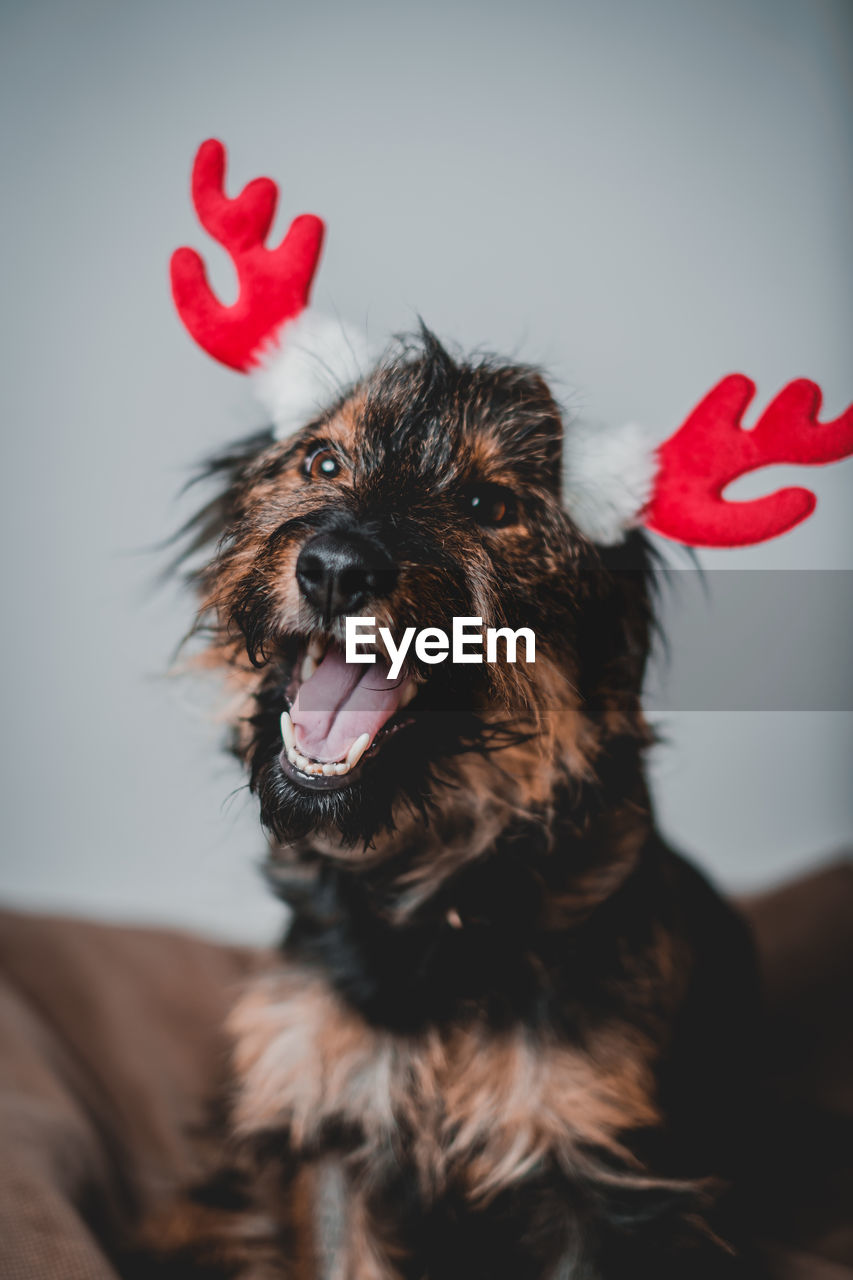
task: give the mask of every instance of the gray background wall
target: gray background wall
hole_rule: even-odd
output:
[[[2,243],[4,682],[0,891],[11,902],[112,916],[185,922],[237,937],[271,934],[279,917],[255,873],[262,842],[237,774],[214,750],[207,692],[162,674],[190,614],[187,600],[148,589],[159,558],[142,553],[188,512],[174,495],[196,457],[258,423],[244,383],[194,350],[170,309],[165,262],[177,243],[204,244],[188,203],[188,170],[197,142],[212,133],[230,145],[232,190],[260,172],[278,177],[284,190],[279,225],[303,208],[323,213],[331,230],[315,300],[369,326],[374,336],[410,326],[417,310],[443,335],[546,363],[570,405],[603,420],[639,419],[663,438],[719,375],[738,368],[755,378],[763,401],[796,374],[819,380],[833,416],[852,395],[851,161],[853,10],[845,0],[602,0],[598,3],[370,3],[189,0],[140,4],[45,0],[3,5],[0,98],[4,211]],[[851,701],[828,694],[741,711],[735,696],[713,709],[662,695],[658,720],[669,741],[656,751],[652,768],[663,827],[729,886],[765,883],[807,864],[851,836]],[[806,477],[820,497],[811,523],[764,549],[706,554],[711,596],[699,623],[706,653],[739,655],[731,635],[750,634],[758,668],[805,609],[797,585],[818,569],[852,569],[851,462]],[[816,665],[849,664],[844,617],[810,610],[811,634],[830,645],[818,659],[806,642],[796,644],[776,688]],[[733,567],[756,575],[738,614],[717,583]],[[822,600],[845,594],[842,572]],[[785,585],[767,608],[767,582]],[[228,268],[219,261],[215,278],[228,290]]]

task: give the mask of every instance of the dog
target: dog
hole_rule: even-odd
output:
[[[426,329],[398,345],[316,419],[282,441],[264,431],[212,459],[204,471],[219,491],[185,531],[205,564],[194,572],[202,665],[222,672],[229,692],[231,747],[245,767],[269,838],[268,882],[292,913],[276,962],[247,986],[229,1021],[233,1052],[221,1167],[162,1221],[154,1234],[158,1273],[262,1278],[312,1275],[311,1218],[321,1177],[338,1177],[345,1201],[333,1272],[349,1280],[615,1280],[644,1276],[695,1280],[752,1275],[731,1186],[741,1166],[756,991],[751,941],[737,914],[656,833],[643,762],[653,737],[640,703],[644,670],[654,629],[654,554],[639,528],[614,548],[591,543],[562,502],[564,419],[543,375],[528,366],[452,354]],[[367,616],[396,636],[463,617],[536,634],[535,662],[427,663],[411,651],[396,681],[380,645],[357,667],[344,661],[345,619]]]

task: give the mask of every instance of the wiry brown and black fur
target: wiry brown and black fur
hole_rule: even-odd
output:
[[[638,530],[618,549],[597,548],[583,537],[560,502],[563,427],[557,405],[536,371],[489,361],[459,362],[427,332],[398,350],[321,418],[281,444],[264,433],[210,463],[222,491],[193,524],[194,549],[217,546],[198,578],[206,663],[223,668],[233,695],[233,748],[246,764],[271,841],[269,882],[294,912],[277,967],[248,990],[232,1015],[234,1081],[230,1141],[235,1169],[192,1200],[160,1241],[179,1273],[281,1278],[311,1273],[295,1229],[296,1179],[330,1158],[345,1174],[348,1208],[338,1264],[347,1280],[520,1280],[566,1275],[578,1280],[686,1280],[752,1274],[729,1227],[724,1187],[733,1172],[740,1115],[735,1101],[751,1013],[751,956],[740,924],[691,867],[665,848],[654,829],[641,762],[649,737],[639,693],[652,625],[649,547]],[[282,769],[279,722],[302,639],[315,628],[340,636],[341,618],[319,618],[299,592],[294,565],[305,540],[327,530],[365,540],[388,573],[383,592],[363,609],[398,634],[406,625],[450,627],[453,614],[535,630],[536,664],[412,667],[420,687],[410,722],[366,761],[350,787],[325,793],[305,790]],[[500,493],[504,520],[492,527],[472,519],[471,492]],[[306,475],[304,460],[322,443],[341,467],[331,479]]]

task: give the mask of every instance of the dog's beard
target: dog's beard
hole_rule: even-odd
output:
[[[271,751],[258,747],[258,756],[267,755],[253,770],[253,784],[259,796],[262,822],[278,840],[289,843],[310,834],[335,834],[343,848],[363,847],[367,849],[384,833],[392,833],[402,821],[412,818],[429,825],[444,792],[454,787],[452,762],[455,757],[470,752],[486,754],[513,731],[506,725],[487,725],[473,714],[447,713],[438,723],[401,734],[393,750],[368,762],[357,779],[344,788],[331,791],[309,791],[285,774],[282,763],[280,744],[274,744]]]

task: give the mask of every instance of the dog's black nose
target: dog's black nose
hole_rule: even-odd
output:
[[[337,616],[354,613],[370,598],[377,598],[389,595],[396,581],[396,570],[388,554],[374,543],[351,534],[326,533],[316,535],[305,544],[298,557],[295,571],[299,587],[306,600],[318,610],[326,622]]]

